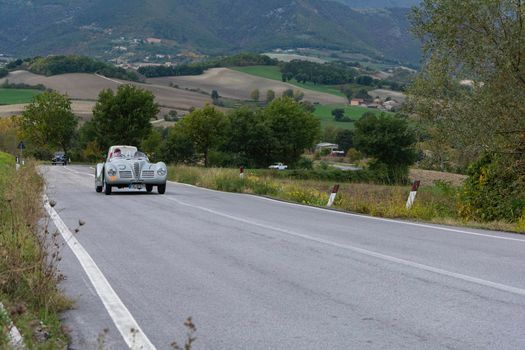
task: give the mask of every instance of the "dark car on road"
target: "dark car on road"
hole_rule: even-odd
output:
[[[62,164],[63,165],[67,165],[67,164],[69,160],[67,155],[63,152],[55,152],[53,157],[52,160],[52,165]]]

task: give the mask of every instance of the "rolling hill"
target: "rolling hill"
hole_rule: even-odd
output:
[[[355,10],[339,2],[322,0],[102,0],[85,1],[81,0],[0,0],[0,10],[3,19],[0,23],[0,52],[20,56],[72,53],[101,56],[117,45],[120,41],[152,37],[162,39],[163,45],[150,45],[142,49],[158,53],[171,53],[190,50],[208,54],[222,54],[249,50],[258,51],[281,48],[313,47],[346,50],[366,54],[373,57],[384,57],[402,62],[418,63],[420,50],[419,44],[408,34],[407,8]]]

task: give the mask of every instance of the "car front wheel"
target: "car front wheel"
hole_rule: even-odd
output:
[[[166,184],[162,184],[164,185],[159,185],[157,186],[157,190],[159,194],[164,194],[166,190]]]
[[[110,195],[112,192],[112,186],[107,184],[107,182],[105,182],[104,191],[106,195]]]

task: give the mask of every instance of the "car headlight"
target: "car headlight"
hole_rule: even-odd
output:
[[[161,168],[157,170],[157,174],[160,176],[165,176],[167,174],[167,170],[165,168]]]
[[[108,170],[108,175],[111,176],[115,176],[116,174],[117,173],[115,169],[111,168]]]

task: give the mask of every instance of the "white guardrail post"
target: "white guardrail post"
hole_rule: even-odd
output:
[[[327,204],[327,207],[331,207],[333,204],[335,200],[337,193],[339,189],[339,184],[334,185],[334,186],[330,195],[329,200]]]
[[[418,180],[417,180],[413,182],[413,183],[411,191],[407,200],[406,207],[407,209],[411,209],[411,208],[413,205],[416,197],[417,191],[420,185],[420,181]]]

